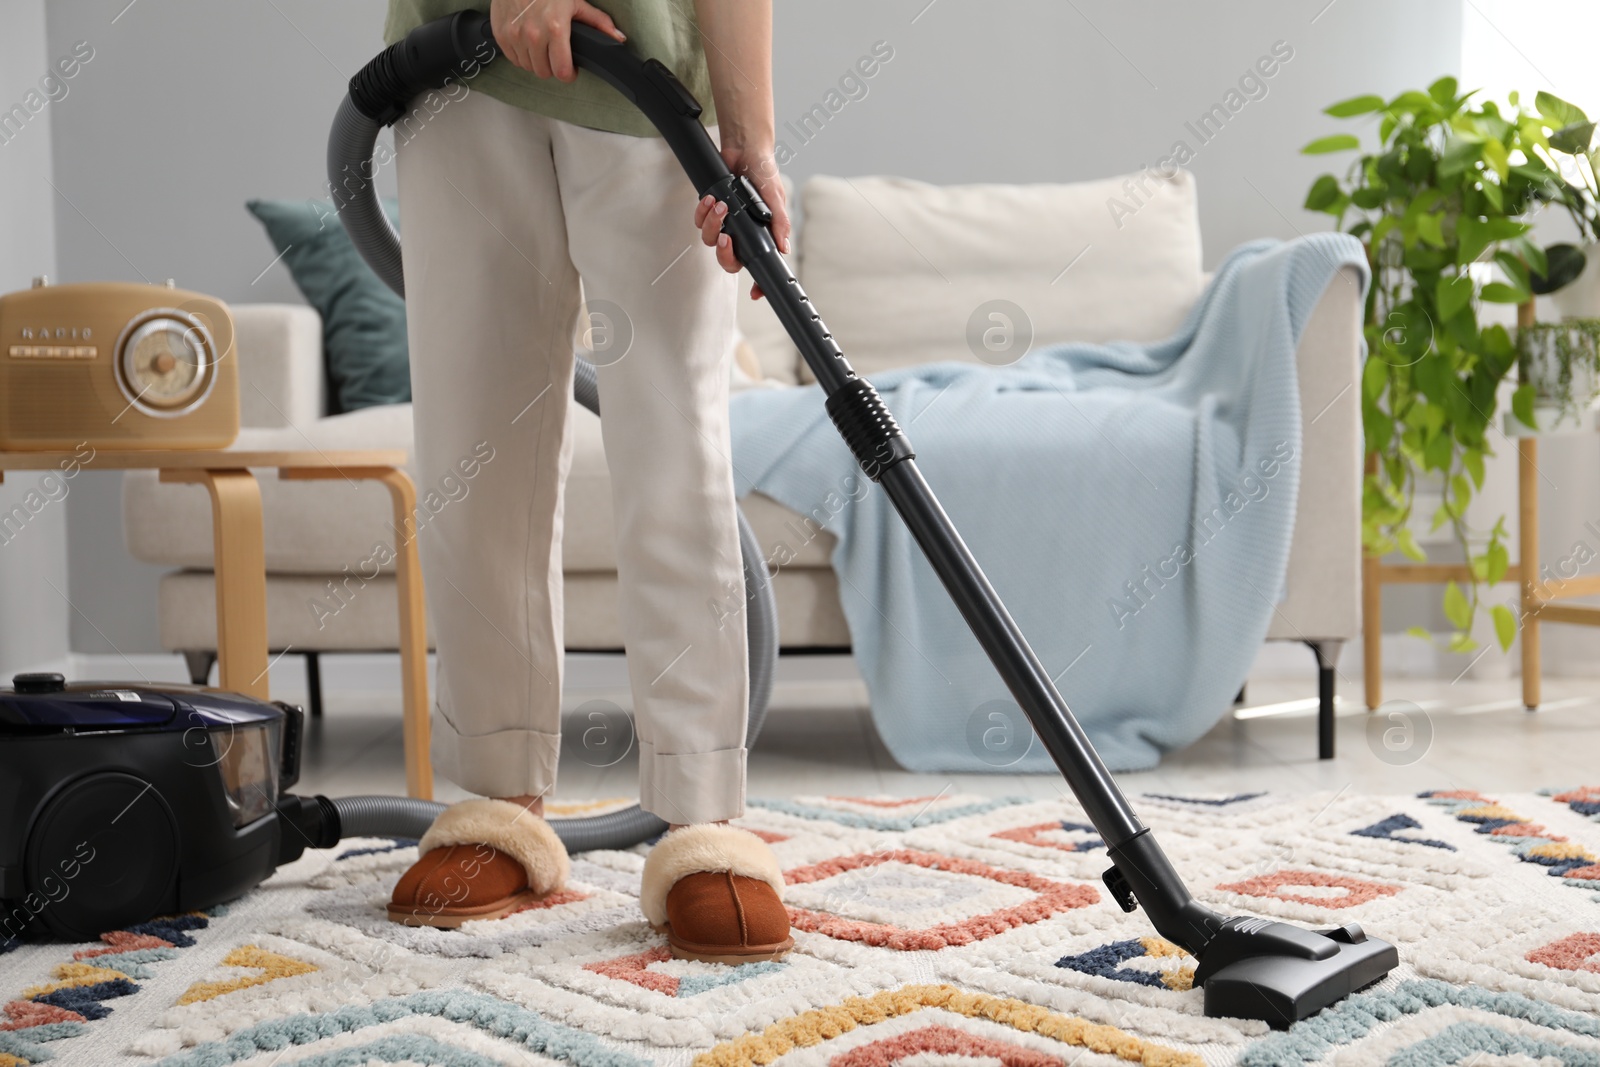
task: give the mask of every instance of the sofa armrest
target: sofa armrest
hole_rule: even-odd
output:
[[[239,361],[241,426],[271,428],[310,424],[325,414],[325,382],[320,315],[309,306],[289,304],[241,304],[230,306],[236,323],[236,348]]]
[[[1304,328],[1296,355],[1302,418],[1301,475],[1294,532],[1286,578],[1286,598],[1277,607],[1267,636],[1273,640],[1336,640],[1356,638],[1360,628],[1362,431],[1360,392],[1363,311],[1359,272],[1347,266],[1332,278]]]

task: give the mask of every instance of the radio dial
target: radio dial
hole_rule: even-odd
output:
[[[119,383],[133,405],[151,414],[164,415],[180,414],[202,400],[214,378],[214,364],[210,335],[203,322],[194,316],[176,309],[157,309],[132,325],[119,343],[117,361]]]

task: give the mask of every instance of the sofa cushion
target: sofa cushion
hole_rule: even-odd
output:
[[[1032,346],[1064,341],[1154,340],[1173,332],[1202,291],[1201,248],[1193,177],[1180,170],[1169,182],[1138,176],[1068,184],[938,186],[897,177],[812,178],[803,186],[804,224],[800,231],[801,281],[854,367],[863,373],[944,360],[976,361],[975,346],[990,344],[985,361],[1009,364],[1024,353],[1026,335],[1031,321]],[[1004,307],[984,307],[992,301],[1005,301],[1020,309],[1025,321]],[[1145,192],[1129,192],[1124,182],[1145,181]],[[801,381],[814,380],[802,364]]]
[[[371,481],[280,481],[269,471],[258,472],[263,501],[265,557],[268,573],[341,575],[345,569],[370,568],[375,542],[393,543],[391,504],[386,489]],[[123,476],[124,535],[131,555],[145,562],[191,568],[212,567],[211,505],[204,489],[195,485],[159,483],[156,471],[131,471]],[[614,572],[617,566],[610,481],[597,417],[574,404],[569,425],[575,441],[566,492],[563,563],[568,573]],[[243,428],[235,450],[382,448],[412,450],[411,404],[385,405],[323,419],[306,427]],[[745,511],[769,558],[781,543],[788,568],[827,567],[835,538],[770,499],[755,494],[744,502]],[[429,486],[417,485],[418,499],[425,506]]]
[[[391,502],[387,490],[376,481],[280,481],[271,470],[257,472],[262,494],[265,562],[269,573],[319,573],[338,578],[346,567],[356,570],[372,557],[375,541],[393,545]],[[212,524],[209,496],[201,485],[160,483],[156,471],[131,471],[124,473],[122,498],[124,534],[129,553],[142,561],[166,565],[209,569],[212,565]],[[382,405],[315,421],[309,425],[274,428],[242,428],[234,450],[277,450],[412,449],[411,404]],[[426,489],[418,485],[419,499]]]

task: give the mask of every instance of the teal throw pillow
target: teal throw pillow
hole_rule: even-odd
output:
[[[332,413],[353,411],[361,408],[410,401],[411,395],[404,302],[365,265],[329,201],[309,200],[256,200],[247,201],[247,209],[260,221],[304,297],[321,314]],[[397,224],[397,204],[386,200],[384,209]]]

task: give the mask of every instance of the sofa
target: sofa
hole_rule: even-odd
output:
[[[858,371],[867,374],[919,362],[954,359],[995,361],[993,323],[1017,350],[1065,340],[1158,339],[1176,328],[1204,289],[1195,180],[1184,171],[1167,178],[1145,174],[1072,184],[938,186],[897,178],[812,178],[801,188],[795,245],[800,279]],[[1303,420],[1302,479],[1284,598],[1275,606],[1269,640],[1302,642],[1312,648],[1320,687],[1319,753],[1332,756],[1335,667],[1342,644],[1359,633],[1360,429],[1358,395],[1362,305],[1359,276],[1346,269],[1329,285],[1306,327],[1296,355]],[[387,494],[369,483],[283,482],[262,471],[270,645],[309,656],[313,713],[321,710],[315,660],[320,653],[395,649],[397,625],[392,573],[363,570],[375,544],[390,537]],[[306,305],[235,304],[241,395],[240,449],[412,447],[410,406],[404,403],[327,416],[319,316]],[[163,647],[188,655],[192,673],[203,678],[216,643],[209,504],[200,488],[159,483],[153,472],[128,472],[123,489],[124,535],[134,557],[173,568],[160,582],[159,621]],[[576,408],[572,464],[565,501],[566,646],[572,650],[620,650],[609,480],[597,417]],[[773,578],[783,649],[848,650],[850,639],[829,560],[834,542],[828,534],[796,538],[804,518],[757,493],[742,506],[764,548],[787,543],[794,558]],[[732,388],[795,388],[812,378],[770,311],[740,295],[738,348],[729,361]],[[436,487],[417,486],[422,506],[448,506]]]

